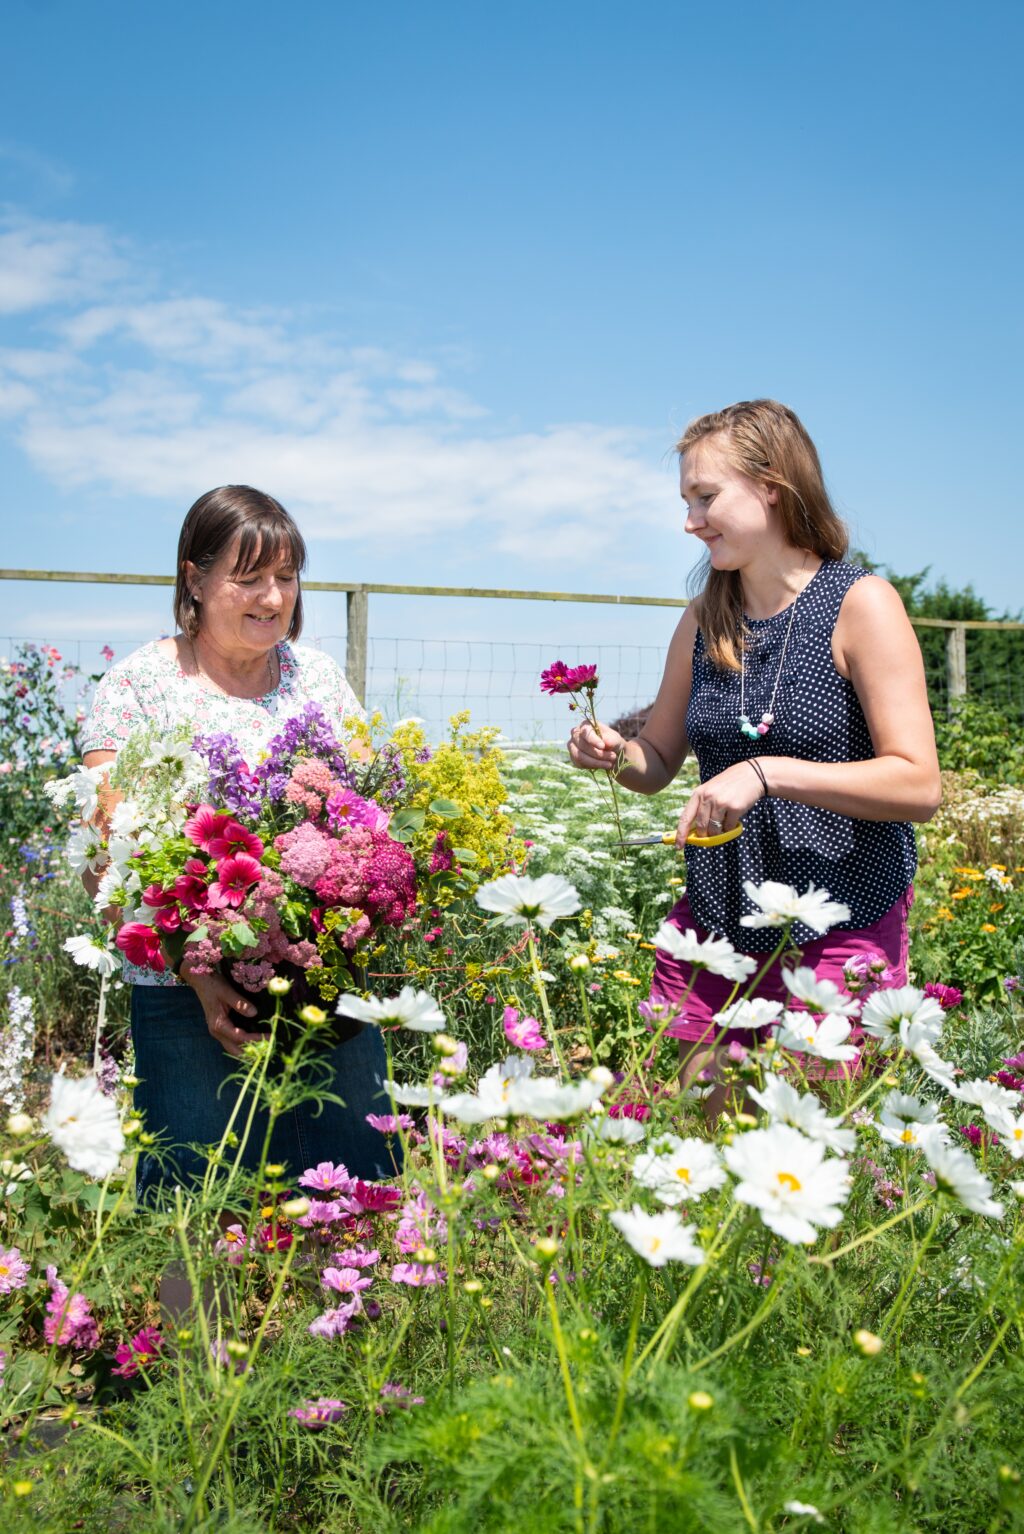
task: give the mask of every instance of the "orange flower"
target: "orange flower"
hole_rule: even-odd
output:
[[[971,897],[977,892],[967,887],[964,887],[951,893],[952,900],[960,900]]]
[[[994,924],[986,922],[981,925],[981,931],[988,933],[995,933],[998,929]]]

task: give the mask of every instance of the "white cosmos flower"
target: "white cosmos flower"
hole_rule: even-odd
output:
[[[776,1022],[783,1009],[783,1003],[776,1001],[770,1001],[759,997],[739,999],[714,1015],[714,1021],[724,1028],[758,1029]]]
[[[992,1188],[989,1181],[977,1168],[971,1157],[962,1149],[943,1145],[936,1140],[925,1142],[921,1148],[935,1177],[938,1190],[954,1197],[972,1212],[997,1218],[1003,1218],[1003,1205],[991,1199]]]
[[[800,967],[794,970],[783,969],[782,974],[783,982],[794,998],[803,1002],[810,1011],[837,1016],[856,1017],[861,1003],[843,994],[833,982],[827,979],[818,979],[812,967]]]
[[[590,1135],[605,1142],[629,1145],[637,1144],[646,1137],[645,1125],[632,1117],[613,1117],[609,1115],[603,1115],[599,1118],[589,1120],[585,1127]]]
[[[789,1083],[773,1072],[767,1076],[762,1090],[747,1087],[748,1095],[762,1107],[772,1121],[787,1123],[837,1153],[852,1152],[856,1144],[856,1130],[841,1127],[839,1119],[829,1117],[819,1099],[812,1093],[801,1094]]]
[[[561,1121],[573,1118],[589,1111],[602,1095],[604,1088],[602,1084],[588,1080],[563,1084],[552,1078],[531,1078],[519,1081],[513,1088],[510,1097],[514,1114],[544,1120]]]
[[[537,878],[508,874],[481,886],[476,893],[476,901],[484,910],[504,916],[506,925],[535,923],[546,929],[558,918],[572,915],[580,909],[580,898],[576,888],[559,875],[548,873]]]
[[[1014,1160],[1021,1160],[1024,1156],[1024,1113],[1014,1115],[1011,1109],[1006,1109],[996,1106],[984,1110],[986,1121],[999,1137],[1001,1146],[1006,1149]]]
[[[74,1081],[59,1073],[53,1076],[50,1105],[42,1121],[44,1130],[63,1153],[72,1168],[97,1178],[107,1177],[117,1166],[125,1143],[117,1107],[113,1100],[104,1095],[94,1074]]]
[[[564,1084],[553,1078],[533,1077],[533,1061],[527,1058],[508,1057],[504,1062],[493,1064],[480,1080],[476,1093],[451,1094],[439,1107],[446,1115],[467,1123],[481,1123],[490,1118],[528,1117],[549,1120],[565,1120],[587,1112],[598,1100],[605,1089],[604,1083],[587,1079]]]
[[[892,1104],[892,1098],[897,1098],[902,1094],[892,1093],[881,1110],[875,1126],[882,1140],[901,1150],[919,1150],[924,1148],[926,1141],[948,1142],[948,1131],[944,1123],[935,1118],[927,1122],[913,1116],[903,1117]]]
[[[65,851],[65,855],[73,870],[79,874],[87,869],[91,874],[99,873],[108,863],[108,851],[104,848],[102,832],[91,826],[81,825],[74,828],[69,836]]]
[[[516,1110],[512,1105],[512,1089],[533,1074],[534,1062],[530,1057],[508,1056],[504,1062],[493,1064],[480,1079],[476,1093],[462,1092],[448,1095],[442,1107],[445,1114],[466,1123],[481,1123],[491,1118],[505,1118],[513,1116]]]
[[[433,997],[428,993],[405,985],[398,996],[385,999],[365,998],[346,993],[338,997],[335,1011],[340,1015],[352,1017],[363,1022],[404,1027],[414,1031],[434,1032],[443,1027],[445,1018]]]
[[[424,1085],[392,1082],[387,1085],[387,1089],[394,1102],[406,1107],[420,1107],[441,1106],[445,1097],[444,1088],[433,1085]]]
[[[918,1037],[926,1037],[933,1045],[940,1037],[946,1014],[937,1001],[916,987],[909,985],[877,991],[864,1003],[860,1021],[864,1031],[891,1047],[910,1025],[918,1026]]]
[[[683,933],[667,922],[662,922],[653,940],[653,945],[676,960],[704,968],[734,983],[747,979],[758,967],[755,959],[737,952],[727,939],[710,937],[701,942],[692,928]]]
[[[793,887],[769,880],[759,886],[748,880],[744,882],[743,888],[749,900],[761,910],[741,917],[740,925],[751,928],[780,927],[794,921],[802,923],[820,934],[839,923],[849,919],[850,911],[846,905],[831,901],[826,890],[816,890],[812,884],[802,896]]]
[[[101,913],[111,904],[125,904],[127,894],[123,872],[112,863],[101,875],[93,903],[95,909]],[[126,897],[123,899],[114,899],[115,896]]]
[[[1020,1104],[1020,1094],[1010,1091],[999,1084],[984,1078],[980,1078],[956,1085],[951,1094],[961,1102],[980,1108],[987,1120],[991,1111],[1012,1111]]]
[[[905,1047],[925,1073],[951,1094],[955,1095],[955,1072],[953,1066],[941,1058],[928,1038],[919,1034],[916,1025],[909,1025],[905,1042]]]
[[[100,946],[90,936],[83,934],[67,938],[62,945],[64,950],[69,953],[75,963],[96,972],[103,978],[107,978],[119,968],[120,957],[107,948]]]
[[[777,1045],[790,1051],[808,1053],[827,1060],[846,1062],[856,1059],[859,1053],[857,1046],[844,1043],[852,1030],[848,1018],[829,1015],[819,1018],[808,1012],[797,1012],[789,1010],[784,1013],[781,1025],[776,1035]]]
[[[111,813],[109,822],[111,838],[133,838],[140,829],[145,818],[141,806],[134,800],[127,798],[118,802]]]
[[[639,1204],[634,1204],[632,1211],[618,1210],[609,1213],[609,1220],[616,1227],[633,1250],[651,1266],[660,1267],[671,1261],[679,1261],[694,1266],[701,1266],[705,1260],[704,1253],[695,1239],[695,1225],[683,1225],[676,1211],[667,1210],[652,1214],[646,1213]]]
[[[723,1150],[728,1168],[739,1180],[733,1194],[738,1202],[756,1206],[765,1225],[788,1242],[810,1244],[817,1238],[817,1227],[831,1228],[839,1223],[849,1190],[848,1163],[838,1159],[825,1159],[825,1147],[819,1142],[812,1141],[788,1124],[776,1123],[765,1129],[747,1132]]]
[[[649,1149],[635,1158],[632,1170],[634,1181],[641,1186],[651,1189],[659,1202],[672,1205],[688,1201],[722,1185],[727,1177],[716,1150],[709,1142],[695,1138],[682,1138],[667,1132],[651,1142]]]
[[[1024,1180],[1015,1180],[1009,1182],[1008,1186],[1017,1198],[1024,1201]]]

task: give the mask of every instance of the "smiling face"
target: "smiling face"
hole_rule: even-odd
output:
[[[257,550],[255,559],[250,566],[237,569],[241,538],[240,534],[205,574],[192,563],[186,565],[190,588],[198,598],[199,636],[217,651],[240,658],[256,657],[287,637],[299,590],[298,574],[290,548],[285,541],[261,569],[262,549]]]
[[[719,438],[702,438],[683,455],[681,462],[681,494],[687,509],[685,530],[705,544],[713,568],[717,570],[741,570],[780,538],[780,530],[775,512],[779,492],[744,475],[730,463]]]

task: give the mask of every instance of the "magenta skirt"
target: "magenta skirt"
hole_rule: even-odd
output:
[[[833,981],[840,989],[844,988],[843,965],[857,956],[878,954],[884,958],[890,972],[885,984],[895,986],[907,984],[908,940],[908,914],[914,899],[911,887],[873,926],[858,930],[833,930],[802,948],[801,966],[813,968],[818,979]],[[694,1043],[728,1044],[734,1040],[751,1045],[758,1032],[748,1029],[722,1029],[713,1022],[714,1014],[724,1009],[734,989],[732,982],[701,969],[677,1019],[666,1029],[666,1036]],[[651,984],[650,1003],[673,1006],[679,1003],[693,977],[692,967],[658,950]],[[794,1002],[781,977],[781,965],[777,960],[758,983],[756,994],[764,999],[780,1001],[794,1010],[802,1010],[802,1003]],[[665,919],[681,931],[693,930],[701,942],[710,935],[694,921],[686,894]],[[854,1028],[849,1042],[858,1043],[859,1029]],[[768,955],[750,955],[762,965]],[[736,996],[743,995],[749,980],[740,985]]]

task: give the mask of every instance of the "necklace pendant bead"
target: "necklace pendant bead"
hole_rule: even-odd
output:
[[[761,717],[761,723],[765,725],[766,727],[771,725],[774,721],[774,715],[770,712],[764,712]]]
[[[769,724],[762,722],[757,727],[754,733],[759,736],[767,735],[769,728]]]

